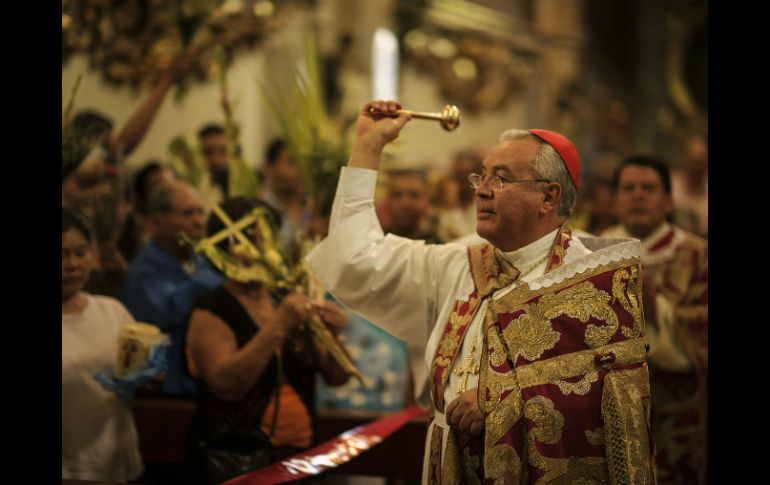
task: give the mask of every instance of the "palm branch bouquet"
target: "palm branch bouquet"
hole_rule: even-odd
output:
[[[341,168],[346,164],[350,145],[346,133],[356,119],[352,116],[346,124],[327,118],[318,50],[312,38],[308,36],[304,41],[304,56],[294,70],[288,83],[280,76],[268,76],[264,82],[258,85],[265,108],[280,129],[292,159],[297,166],[305,189],[309,196],[311,218],[322,219],[329,217]],[[307,290],[312,299],[324,297],[320,284],[304,263],[304,257],[316,243],[309,234],[300,232],[297,242],[302,252],[293,267],[296,281]],[[348,364],[342,365],[365,386],[362,378],[344,354]]]
[[[291,265],[278,249],[275,239],[276,228],[275,221],[266,207],[257,207],[249,214],[237,221],[233,221],[218,205],[214,204],[211,211],[226,225],[224,229],[197,242],[180,232],[180,241],[192,247],[194,251],[203,254],[221,271],[229,278],[242,283],[259,282],[277,299],[281,299],[290,292],[304,290],[308,284],[306,272],[301,264]],[[346,371],[364,385],[363,377],[355,367],[350,358],[323,323],[313,316],[308,322],[308,326],[314,337]],[[262,239],[258,245],[244,235],[243,231],[256,224]],[[232,241],[232,246],[235,257],[216,244],[228,239]]]
[[[71,124],[71,116],[75,98],[82,77],[82,73],[78,77],[72,91],[67,107],[62,115],[62,182],[74,172],[91,149],[84,135]]]

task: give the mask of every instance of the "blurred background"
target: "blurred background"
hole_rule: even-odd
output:
[[[164,98],[148,132],[126,161],[129,172],[138,170],[148,159],[167,159],[169,140],[183,132],[193,133],[208,122],[222,122],[214,47],[224,45],[230,96],[246,162],[256,169],[263,164],[265,146],[282,131],[267,111],[259,89],[260,82],[291,83],[292,73],[303,60],[305,40],[312,39],[321,69],[321,87],[328,123],[339,130],[373,94],[373,65],[389,64],[388,48],[374,48],[374,32],[380,27],[390,30],[397,40],[396,95],[405,107],[419,111],[439,111],[447,104],[457,105],[462,112],[462,126],[449,134],[432,123],[412,123],[394,148],[402,164],[448,168],[452,154],[461,149],[491,146],[504,129],[536,127],[561,131],[575,142],[584,164],[584,178],[631,151],[652,151],[675,162],[685,139],[692,134],[707,135],[707,2],[694,0],[443,0],[382,0],[375,2],[348,0],[287,1],[245,0],[201,1],[115,0],[62,0],[62,107],[64,111],[79,75],[83,75],[73,109],[95,109],[109,116],[117,127],[123,125],[184,44],[199,48],[183,94]]]

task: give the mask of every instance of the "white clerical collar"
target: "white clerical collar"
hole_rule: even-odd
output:
[[[641,247],[642,253],[646,253],[650,248],[656,244],[667,234],[672,230],[672,226],[668,223],[664,221],[659,227],[641,241]],[[623,225],[618,225],[619,231],[618,237],[639,239],[637,237],[630,234]]]
[[[664,236],[670,232],[672,228],[667,222],[663,222],[659,228],[654,231],[648,236],[641,241],[641,249],[643,254],[647,252],[650,248],[658,243]]]
[[[521,272],[526,272],[534,266],[540,263],[550,250],[558,232],[558,228],[533,242],[517,250],[510,252],[504,252],[503,255]]]

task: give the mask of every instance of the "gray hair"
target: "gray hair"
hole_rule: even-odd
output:
[[[571,177],[564,162],[556,150],[550,145],[538,137],[527,131],[523,130],[512,129],[502,133],[499,139],[500,143],[531,137],[539,143],[540,147],[533,161],[533,168],[538,178],[542,178],[559,183],[562,189],[557,213],[560,217],[569,218],[574,208],[577,196],[577,192]]]

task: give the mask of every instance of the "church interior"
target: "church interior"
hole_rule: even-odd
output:
[[[665,195],[672,200],[659,220],[695,235],[698,249],[707,242],[708,84],[708,1],[702,0],[62,0],[62,484],[281,483],[298,479],[321,484],[387,485],[426,483],[426,432],[436,409],[420,395],[423,357],[412,345],[334,299],[305,259],[335,226],[340,186],[370,100],[395,100],[412,118],[397,138],[383,148],[372,204],[384,233],[429,243],[454,243],[476,235],[475,196],[491,184],[484,164],[506,129],[546,129],[566,136],[577,149],[581,182],[569,223],[577,235],[600,236],[623,221],[615,198],[621,161],[640,154],[662,160],[672,176]],[[705,351],[676,328],[672,338],[683,345],[681,368],[696,376],[670,393],[692,405],[693,420],[677,434],[655,433],[658,461],[656,483],[705,483],[706,430],[703,423]],[[234,422],[253,412],[264,433],[238,435],[238,447],[269,435],[269,460],[241,453],[240,473],[216,474],[231,456],[216,459],[213,434],[199,451],[196,433],[215,421]],[[297,340],[254,352],[273,333],[287,332]],[[217,288],[237,288],[221,305],[203,297]],[[656,380],[676,365],[650,370],[654,421]],[[258,330],[224,322],[231,314],[254,322]],[[687,324],[690,333],[705,332],[705,320]],[[642,242],[641,267],[647,266],[644,236],[628,231]],[[687,289],[686,296],[706,285],[702,280]]]

